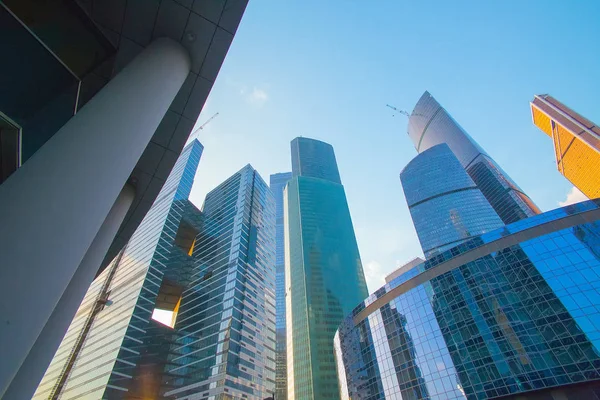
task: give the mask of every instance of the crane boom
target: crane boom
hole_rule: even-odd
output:
[[[188,140],[191,139],[195,139],[196,136],[198,132],[204,128],[207,125],[216,117],[219,115],[219,112],[217,112],[213,115],[205,122],[193,132],[190,135]]]
[[[410,117],[410,115],[407,111],[403,110],[401,110],[395,107],[388,104],[386,104],[387,107],[392,109],[398,113],[399,113],[408,117]]]

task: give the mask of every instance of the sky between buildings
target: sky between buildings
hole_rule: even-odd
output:
[[[556,208],[561,202],[579,200],[570,183],[556,171],[551,139],[532,125],[529,104],[534,94],[549,93],[596,123],[600,123],[600,1],[512,0],[502,1],[326,0],[251,0],[198,124],[217,112],[221,114],[198,135],[205,148],[190,199],[200,208],[205,194],[249,162],[268,183],[270,173],[291,171],[290,141],[299,135],[327,141],[334,146],[354,225],[370,292],[384,284],[383,277],[411,258],[422,255],[398,177],[403,167],[417,154],[406,133],[407,119],[385,107],[386,102],[410,112],[423,92],[427,89],[544,211]]]

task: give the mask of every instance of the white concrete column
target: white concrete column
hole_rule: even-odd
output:
[[[189,55],[181,45],[169,39],[158,39],[143,51],[98,93],[19,169],[0,186],[0,355],[0,398],[16,374],[63,294],[152,136],[186,78],[191,66]]]
[[[122,190],[74,275],[26,358],[4,394],[4,398],[16,400],[27,400],[31,399],[58,348],[99,268],[125,217],[135,197],[135,190],[128,183]]]

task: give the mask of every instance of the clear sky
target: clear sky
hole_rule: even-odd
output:
[[[200,207],[207,192],[250,162],[267,182],[271,173],[290,171],[290,141],[297,136],[313,137],[333,144],[349,203],[370,293],[384,284],[383,277],[411,258],[422,255],[400,185],[399,172],[417,154],[406,133],[407,119],[384,107],[387,102],[410,112],[423,92],[427,89],[545,212],[566,200],[572,187],[556,170],[551,139],[532,125],[529,104],[534,94],[549,93],[591,120],[600,123],[600,0],[567,0],[437,1],[381,0],[251,0],[240,27],[198,123],[203,122],[216,112],[221,113],[198,136],[205,148],[190,199]]]

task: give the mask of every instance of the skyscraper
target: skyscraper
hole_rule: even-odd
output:
[[[157,199],[127,245],[101,274],[96,278],[87,292],[62,342],[35,393],[34,399],[75,399],[85,395],[89,398],[120,398],[133,388],[135,372],[140,365],[141,351],[147,332],[152,323],[152,315],[174,253],[186,255],[190,250],[180,248],[177,233],[186,209],[186,204],[203,148],[196,139],[186,147],[177,161]]]
[[[339,394],[333,351],[333,335],[344,317],[368,294],[361,262],[344,189],[341,182],[332,145],[317,140],[305,138],[295,138],[291,144],[293,177],[285,189],[284,200],[286,290],[288,399],[292,400],[337,399]]]
[[[470,238],[495,229],[504,225],[479,188],[468,175],[447,144],[443,143],[429,148],[410,161],[400,174],[400,178],[411,215],[424,254],[427,259]]]
[[[536,95],[530,104],[532,113],[533,123],[553,140],[556,161],[559,172],[563,175],[583,193],[588,197],[592,199],[600,197],[600,134],[600,127],[577,113],[549,95]]]
[[[425,117],[426,125],[409,127],[419,153],[400,174],[405,194],[426,261],[409,263],[393,274],[386,284],[348,314],[335,335],[335,350],[342,399],[362,400],[407,398],[418,399],[560,398],[570,400],[596,398],[600,384],[600,309],[593,306],[600,295],[600,275],[589,273],[600,266],[600,256],[595,248],[600,242],[600,200],[583,202],[504,225],[503,217],[518,217],[524,208],[496,207],[524,194],[509,185],[503,194],[499,191],[486,192],[490,187],[481,184],[477,163],[497,171],[495,185],[506,181],[499,169],[426,92],[410,118],[414,126]]]
[[[262,400],[272,396],[275,390],[275,203],[269,187],[251,165],[247,165],[207,195],[203,206],[204,228],[197,237],[193,252],[194,264],[190,285],[183,292],[176,328],[178,335],[167,373],[175,384],[165,395],[185,399],[207,397],[217,399],[243,398],[253,400]]]
[[[284,224],[283,217],[284,213],[283,194],[285,186],[292,177],[292,172],[274,174],[270,176],[270,187],[274,197],[275,201],[276,224],[275,225],[276,232],[275,236],[276,256],[276,329],[277,336],[276,342],[276,399],[287,399],[287,367],[286,354],[287,348],[286,339],[285,270],[284,237]]]
[[[295,139],[291,143],[291,149],[292,171],[293,177],[301,176],[321,179],[342,185],[338,169],[334,151],[332,146],[326,143],[317,140],[300,137]]]
[[[596,273],[600,267],[600,254],[593,246],[600,238],[600,200],[576,204],[537,215],[470,239],[404,271],[355,308],[345,319],[335,335],[335,349],[342,400],[398,399],[402,398],[430,400],[470,399],[558,399],[573,400],[597,398],[600,385],[600,310],[596,299],[600,298],[600,275]]]
[[[469,175],[505,224],[514,222],[534,215],[540,212],[536,205],[496,163],[467,133],[433,97],[426,91],[419,100],[409,118],[408,129],[408,134],[416,149],[420,153],[438,144],[446,143]]]
[[[41,399],[107,398],[111,399],[148,398],[158,399],[208,397],[222,399],[231,396],[260,400],[271,396],[275,388],[274,200],[266,184],[249,164],[206,196],[203,213],[187,200],[202,147],[196,140],[184,152],[150,212],[125,248],[93,283],[34,397]],[[166,312],[171,315],[168,320],[155,321]]]

